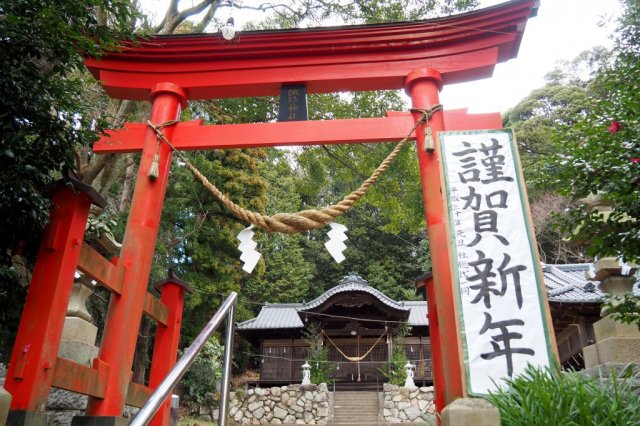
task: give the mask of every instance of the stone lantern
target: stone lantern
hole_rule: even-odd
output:
[[[405,365],[404,367],[406,371],[406,378],[405,382],[404,387],[415,387],[415,384],[413,379],[414,375],[414,370],[415,366],[409,361]]]
[[[622,324],[605,315],[602,319],[593,324],[593,328],[596,342],[583,348],[583,354],[586,369],[606,364],[640,362],[640,332],[635,324]],[[613,257],[606,257],[596,260],[586,275],[587,279],[599,282],[598,287],[604,293],[614,296],[621,296],[628,292],[631,292],[636,281],[635,273],[638,265],[624,263]],[[593,194],[581,200],[589,209],[599,212],[604,221],[609,218],[613,211],[603,194]],[[625,222],[628,218],[622,217],[619,222]]]
[[[582,349],[586,368],[594,367],[600,365],[610,363],[640,363],[640,332],[635,324],[624,324],[613,320],[608,315],[593,324],[596,342]],[[591,273],[587,278],[599,281],[599,289],[608,295],[620,296],[627,292],[631,292],[636,281],[635,272],[637,268],[636,264],[626,265],[613,258],[603,258],[594,263]]]
[[[301,385],[309,385],[311,384],[310,379],[311,370],[310,372],[311,366],[308,362],[306,362],[302,365],[303,373],[303,377]]]

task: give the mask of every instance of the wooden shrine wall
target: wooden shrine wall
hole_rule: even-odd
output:
[[[296,383],[302,380],[302,365],[309,357],[309,346],[301,339],[265,339],[262,344],[260,367],[260,383]],[[358,363],[346,360],[332,344],[325,342],[329,349],[329,361],[335,367],[330,377],[338,382],[357,382],[359,363],[360,380],[364,382],[371,382],[377,379],[382,382],[386,380],[379,369],[384,369],[388,361],[388,345],[384,342],[379,342],[367,357]],[[404,341],[404,349],[408,359],[416,366],[414,379],[418,382],[432,383],[433,372],[432,367],[430,337],[406,337]],[[372,338],[362,338],[358,347],[357,339],[334,339],[335,343],[339,345],[341,351],[350,356],[364,355],[376,341]]]

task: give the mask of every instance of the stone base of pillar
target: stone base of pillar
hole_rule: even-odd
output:
[[[4,389],[4,388],[0,386],[0,424],[7,424],[7,418],[9,413],[11,400],[12,398],[11,394]]]
[[[16,410],[14,411],[10,411],[7,420],[7,426],[47,426],[47,417],[46,413],[20,410],[21,411]]]
[[[123,417],[101,416],[75,416],[71,424],[73,426],[125,426],[129,424],[131,420]]]
[[[585,363],[585,367],[589,368],[608,363],[640,363],[640,332],[635,324],[623,324],[615,321],[608,317],[606,317],[593,324],[594,332],[597,343],[583,348],[583,355]]]
[[[99,348],[86,342],[75,340],[68,340],[66,341],[61,341],[58,352],[58,357],[69,359],[85,366],[91,367],[92,363],[92,360],[98,356]]]
[[[637,325],[633,324],[624,324],[614,320],[607,316],[599,320],[593,324],[594,333],[596,341],[600,342],[613,337],[619,337],[640,338],[640,331]]]
[[[96,341],[97,327],[84,318],[66,316],[62,339],[58,352],[59,357],[74,361],[82,365],[90,367],[93,359],[97,357],[99,349],[92,344]],[[74,418],[84,414],[88,397],[80,394],[61,389],[52,388],[49,394],[47,405],[48,425],[67,426],[72,424]]]
[[[487,401],[479,398],[460,398],[447,405],[442,412],[442,426],[466,426],[470,425],[479,426],[500,426],[500,414],[498,408]]]
[[[585,368],[590,368],[609,363],[640,363],[640,338],[622,337],[612,337],[583,348],[583,355],[585,363]]]
[[[78,317],[66,316],[61,341],[70,340],[76,340],[94,344],[97,336],[97,327],[88,320]]]

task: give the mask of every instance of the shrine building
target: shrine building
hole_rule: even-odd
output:
[[[260,350],[260,383],[273,384],[299,382],[302,377],[301,367],[309,355],[309,346],[302,335],[308,323],[315,322],[319,324],[323,334],[323,343],[329,350],[329,361],[333,365],[331,378],[338,382],[365,382],[386,381],[381,372],[390,358],[393,350],[393,334],[398,326],[405,323],[411,327],[411,333],[404,338],[403,345],[409,359],[416,367],[415,382],[432,383],[431,353],[426,306],[425,301],[395,301],[371,286],[359,275],[351,274],[343,278],[337,285],[310,302],[279,304],[265,304],[256,318],[238,324],[236,331]],[[351,361],[345,357],[359,358],[367,354],[361,361]]]
[[[237,332],[256,347],[259,353],[259,385],[296,383],[302,380],[302,365],[309,357],[309,347],[302,334],[310,322],[317,322],[323,332],[323,343],[329,350],[329,361],[332,365],[331,379],[337,382],[369,383],[387,381],[380,370],[385,368],[391,356],[393,348],[393,333],[402,322],[411,327],[410,334],[404,337],[403,346],[408,359],[416,366],[414,379],[417,384],[433,384],[431,346],[426,302],[422,301],[395,301],[371,286],[360,276],[351,274],[344,277],[337,285],[310,302],[294,303],[265,303],[257,317],[238,324]],[[600,319],[600,307],[604,294],[597,286],[598,282],[587,280],[585,276],[590,264],[543,265],[542,269],[562,366],[583,369],[582,348],[594,342],[593,323]],[[359,358],[366,355],[361,361],[348,360],[345,356]],[[633,292],[640,295],[640,288],[637,282]]]

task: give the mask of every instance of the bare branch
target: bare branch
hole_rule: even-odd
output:
[[[171,0],[168,8],[162,21],[161,22],[154,30],[157,33],[161,33],[161,31],[169,21],[171,18],[178,14],[178,6],[179,0]]]
[[[197,4],[178,13],[177,6],[178,0],[172,0],[172,6],[175,2],[176,7],[172,9],[171,5],[160,26],[156,28],[158,34],[172,34],[179,25],[188,18],[203,12],[206,8],[214,5],[214,1],[210,0],[204,0]]]
[[[194,28],[194,32],[204,32],[204,31],[208,25],[212,22],[216,12],[221,4],[219,4],[215,6],[213,5],[209,8],[207,12],[203,18]]]

